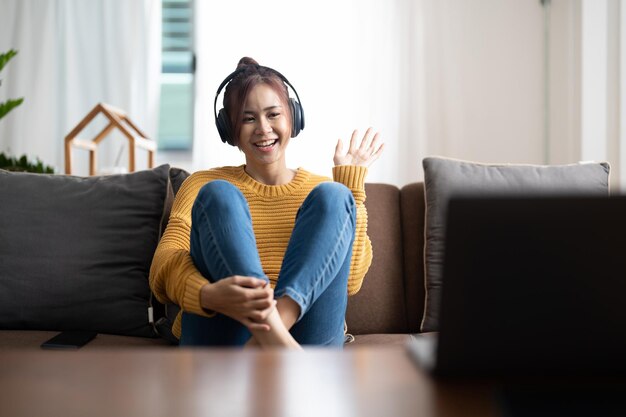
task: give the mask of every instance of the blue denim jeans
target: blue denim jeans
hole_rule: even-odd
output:
[[[289,296],[300,306],[301,315],[290,330],[293,337],[302,345],[314,345],[343,346],[344,335],[343,330],[347,301],[347,286],[356,222],[356,207],[351,191],[341,183],[328,182],[319,184],[309,194],[299,209],[274,292],[275,298]],[[262,268],[257,248],[247,201],[239,190],[227,181],[215,180],[202,187],[192,207],[192,226],[190,240],[190,254],[198,270],[211,282],[235,275],[250,276],[268,280]],[[208,318],[185,312],[182,316],[182,331],[180,346],[241,346],[250,339],[251,334],[247,328],[236,320],[221,314]]]

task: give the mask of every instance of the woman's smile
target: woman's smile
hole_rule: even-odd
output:
[[[268,152],[274,149],[274,148],[278,141],[278,139],[271,139],[269,140],[265,140],[258,142],[257,142],[253,145],[256,146],[260,150],[264,152]]]

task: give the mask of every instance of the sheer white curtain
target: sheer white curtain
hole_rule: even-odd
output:
[[[32,158],[39,157],[62,173],[64,161],[63,147],[65,135],[99,102],[105,102],[125,110],[131,119],[151,137],[156,139],[159,102],[159,86],[161,50],[161,2],[156,0],[46,0],[0,0],[0,52],[15,48],[20,52],[2,72],[3,83],[0,89],[0,101],[17,97],[25,97],[25,102],[0,121],[0,150],[19,155],[26,153]],[[101,168],[112,165],[120,149],[124,149],[120,160],[126,164],[126,151],[122,137],[115,137],[103,143],[98,163]],[[87,156],[75,149],[76,172],[85,175]],[[103,126],[105,121],[96,119],[85,133],[85,138],[92,138]],[[138,154],[138,169],[148,164]]]
[[[240,0],[225,2],[197,2],[196,17],[197,39],[196,117],[194,148],[194,170],[218,166],[244,163],[243,155],[236,149],[221,143],[214,123],[213,102],[218,84],[233,70],[241,56],[251,56],[261,64],[275,68],[285,75],[297,90],[305,112],[306,126],[299,136],[291,141],[287,163],[291,168],[300,166],[317,173],[330,176],[335,145],[338,138],[348,141],[353,129],[358,128],[363,133],[370,125],[380,131],[386,143],[386,150],[370,171],[367,181],[393,183],[401,185],[415,180],[421,176],[422,139],[420,135],[420,117],[419,86],[421,77],[419,3],[411,0],[358,0],[299,2],[276,0],[261,2]],[[223,101],[219,95],[218,110]]]

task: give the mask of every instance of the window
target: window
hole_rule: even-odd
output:
[[[162,0],[162,56],[161,89],[158,143],[159,149],[167,151],[190,151],[192,147],[195,58],[193,48],[193,0]]]

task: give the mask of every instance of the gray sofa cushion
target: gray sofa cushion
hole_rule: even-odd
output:
[[[425,240],[425,272],[426,302],[421,330],[427,332],[438,330],[438,316],[442,277],[446,208],[450,197],[461,195],[467,196],[504,195],[561,195],[565,194],[608,195],[609,175],[610,169],[608,163],[598,163],[545,166],[502,164],[483,164],[436,157],[431,157],[423,159],[426,209]]]
[[[173,323],[181,307],[174,304],[168,304],[164,305],[159,302],[152,293],[150,303],[153,309],[154,322],[154,327],[157,334],[172,344],[178,344],[179,340],[173,335],[172,330]],[[170,187],[168,187],[168,194],[163,214],[161,234],[165,231],[168,223],[172,205],[176,194],[183,183],[190,175],[189,172],[179,168],[172,167],[169,172],[170,182]]]
[[[148,275],[152,257],[158,241],[165,200],[167,195],[169,166],[164,165],[154,169],[127,174],[85,178],[71,176],[0,172],[0,313],[0,329],[67,330],[90,330],[102,333],[138,336],[154,336],[154,331],[148,321],[149,291]]]

